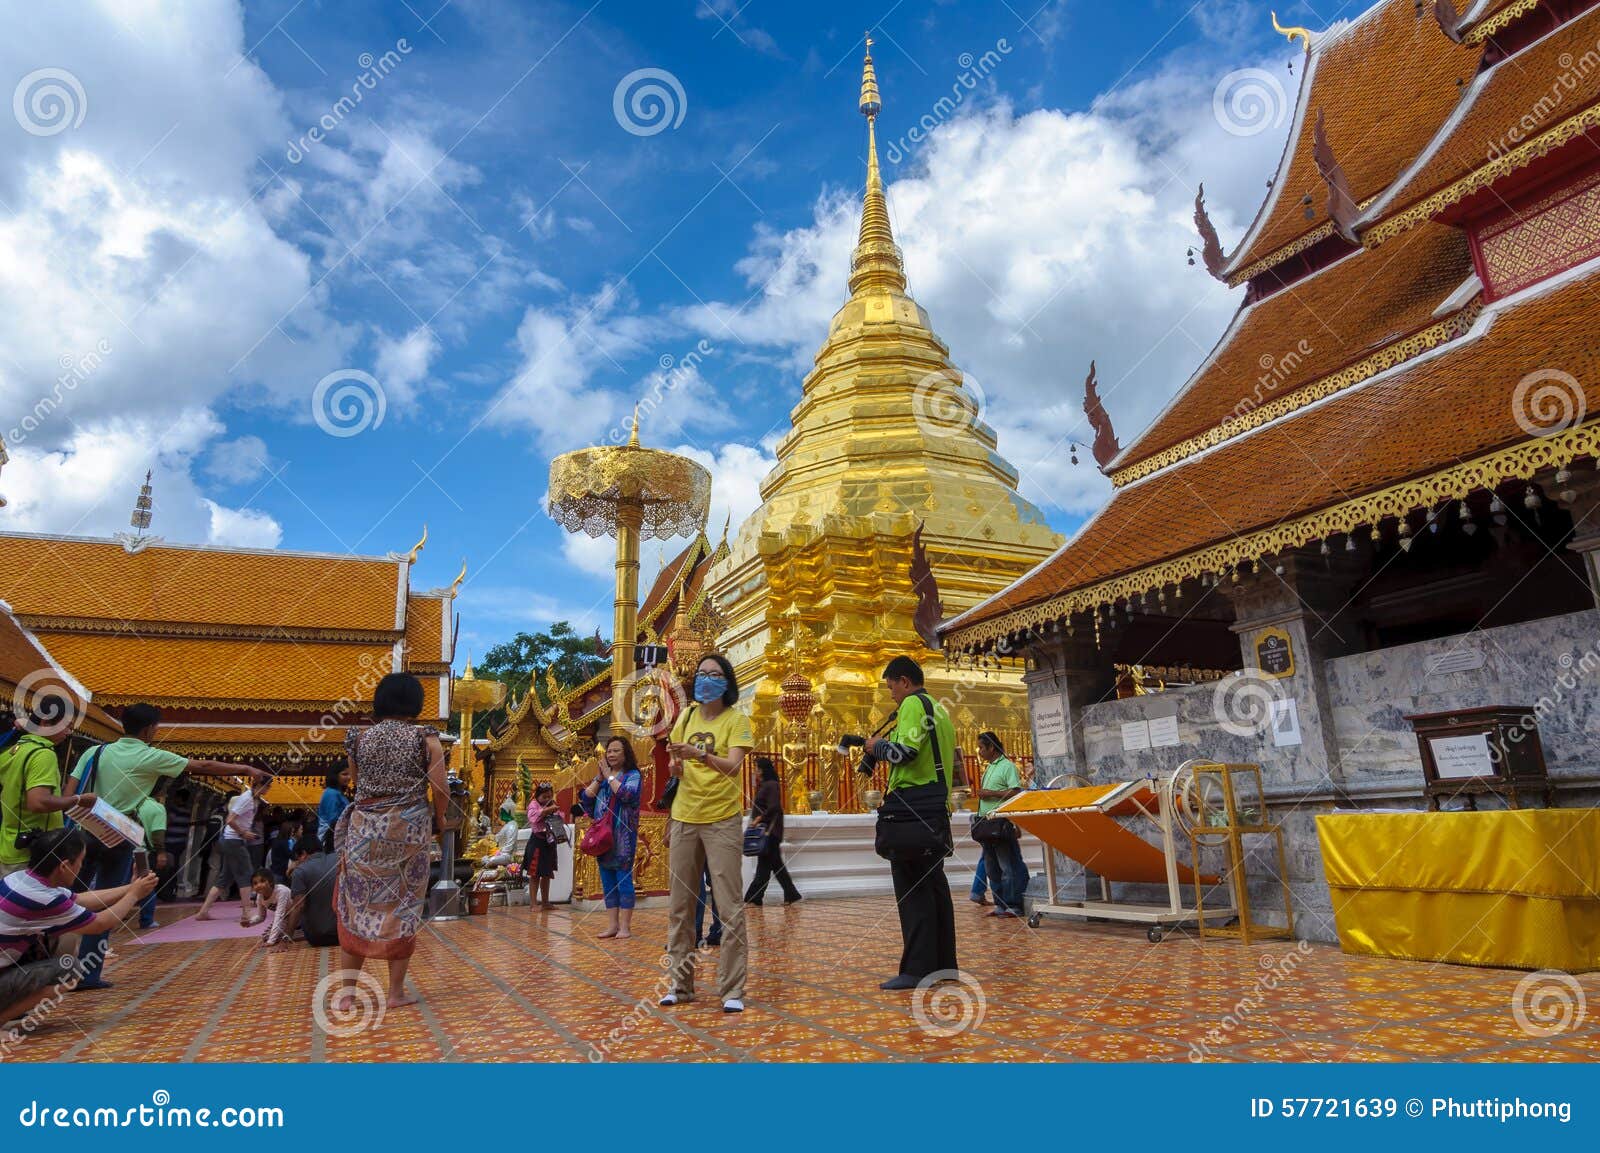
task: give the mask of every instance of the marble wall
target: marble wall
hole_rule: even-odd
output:
[[[1405,716],[1482,705],[1518,705],[1538,708],[1540,740],[1551,777],[1571,779],[1600,771],[1595,735],[1600,733],[1600,611],[1587,611],[1334,659],[1325,665],[1343,779],[1349,782],[1388,783],[1408,789],[1419,784],[1422,770],[1417,743]]]
[[[1588,611],[1463,635],[1304,664],[1272,694],[1297,702],[1302,739],[1315,731],[1306,721],[1313,718],[1333,736],[1331,751],[1274,736],[1270,725],[1251,731],[1227,705],[1228,683],[1206,684],[1072,709],[1077,740],[1067,756],[1050,761],[1052,770],[1078,772],[1097,783],[1168,774],[1190,758],[1261,764],[1270,815],[1284,830],[1287,869],[1297,935],[1314,940],[1335,940],[1330,897],[1323,874],[1314,817],[1338,808],[1425,808],[1420,755],[1406,715],[1485,705],[1529,705],[1539,709],[1540,736],[1549,770],[1561,785],[1558,805],[1595,805],[1600,793],[1600,611]],[[1251,896],[1265,922],[1282,921],[1270,912],[1283,907],[1275,857],[1262,837],[1250,852]],[[1161,747],[1127,748],[1124,725],[1142,723],[1169,731],[1174,719],[1178,743]],[[1084,891],[1083,869],[1057,855],[1061,899],[1080,899]],[[1164,888],[1117,886],[1118,900],[1165,902]],[[1063,691],[1057,680],[1034,683],[1034,692],[1056,696]],[[1144,743],[1136,726],[1133,745]]]

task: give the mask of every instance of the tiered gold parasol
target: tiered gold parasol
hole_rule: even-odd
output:
[[[708,511],[711,481],[710,472],[688,458],[640,446],[637,410],[630,438],[625,445],[593,447],[563,454],[550,463],[549,515],[570,532],[583,532],[592,537],[616,536],[617,548],[612,654],[614,694],[625,689],[634,676],[638,602],[639,540],[689,536],[703,528]]]
[[[468,785],[471,795],[475,797],[482,792],[484,786],[472,745],[473,714],[497,707],[505,698],[506,686],[498,680],[480,680],[475,675],[469,654],[463,676],[453,680],[451,702],[461,715],[460,745],[461,749],[461,776]]]

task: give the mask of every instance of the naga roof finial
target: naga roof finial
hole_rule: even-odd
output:
[[[464,557],[460,571],[455,579],[450,586],[449,591],[449,595],[453,599],[458,595],[461,586],[467,574],[468,565]]]
[[[1089,374],[1086,380],[1084,408],[1086,418],[1094,432],[1092,451],[1097,465],[1103,473],[1121,451],[1109,416],[1098,393],[1096,363],[1092,360]]]
[[[1194,221],[1202,240],[1202,259],[1207,272],[1216,279],[1225,280],[1224,270],[1227,260],[1222,250],[1219,236],[1213,223],[1210,219],[1204,201],[1204,186],[1200,184],[1195,201]]]
[[[428,539],[428,527],[425,522],[421,537],[409,552],[406,559],[408,564],[415,564]]]
[[[1339,234],[1351,242],[1357,240],[1354,225],[1359,210],[1350,191],[1348,181],[1327,138],[1323,109],[1319,108],[1314,130],[1313,159],[1328,188],[1327,211]]]
[[[1270,14],[1274,31],[1286,37],[1291,43],[1297,38],[1302,40],[1306,54],[1310,53],[1312,45],[1312,34],[1308,28],[1298,26],[1286,27],[1279,24],[1275,11]]]

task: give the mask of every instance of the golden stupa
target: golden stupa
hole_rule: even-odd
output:
[[[758,735],[775,731],[782,680],[798,672],[811,682],[830,726],[852,730],[874,722],[890,705],[878,682],[883,666],[894,655],[906,653],[922,660],[933,692],[948,703],[960,727],[1026,728],[1026,693],[1016,672],[955,672],[925,644],[913,622],[918,601],[911,575],[918,527],[946,618],[1001,590],[1052,552],[1061,542],[1037,509],[1017,494],[1017,472],[998,455],[995,435],[924,311],[909,294],[900,250],[894,241],[875,140],[875,121],[881,105],[868,38],[860,102],[868,127],[867,175],[859,237],[851,262],[848,299],[835,315],[777,452],[778,463],[762,484],[763,505],[742,525],[727,558],[709,573],[708,584],[730,625],[719,639],[746,688],[755,686],[751,706]]]

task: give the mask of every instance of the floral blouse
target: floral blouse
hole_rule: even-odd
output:
[[[614,805],[613,848],[596,860],[600,867],[616,870],[627,870],[632,868],[637,846],[643,776],[638,769],[626,769],[617,774],[620,783],[614,794],[610,783],[603,780],[596,795],[591,798],[585,789],[579,791],[579,801],[585,813],[593,819],[600,820]]]
[[[438,737],[438,729],[390,718],[363,730],[349,729],[345,742],[346,753],[356,777],[356,802],[425,800],[427,795],[427,772],[429,761],[427,737]]]

